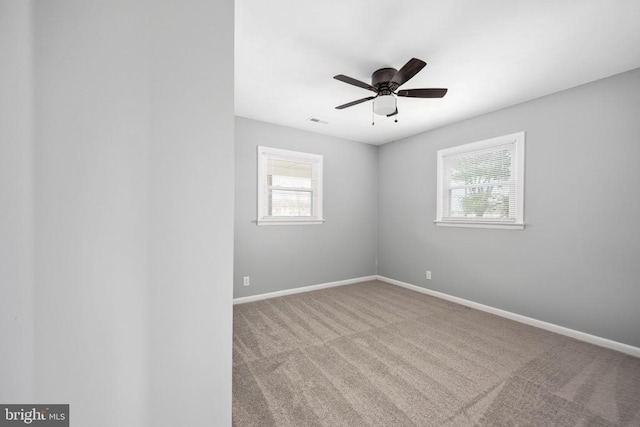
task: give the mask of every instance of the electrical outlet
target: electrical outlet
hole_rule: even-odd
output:
[[[431,280],[432,278],[431,271],[427,270],[426,273],[426,279]]]
[[[249,286],[250,284],[250,277],[248,276],[244,276],[243,279],[243,286]]]

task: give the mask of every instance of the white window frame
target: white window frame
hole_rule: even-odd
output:
[[[257,225],[306,225],[321,224],[324,222],[323,213],[323,176],[323,155],[274,148],[262,146],[258,146],[258,172]],[[311,190],[312,196],[312,215],[303,217],[287,216],[272,216],[268,215],[266,195],[268,194],[268,190],[267,167],[269,159],[281,160],[308,163],[312,165],[312,186]]]
[[[525,131],[520,132],[481,141],[475,142],[437,151],[437,183],[436,220],[434,221],[437,226],[456,227],[489,228],[520,230],[524,229],[524,177]],[[487,150],[491,148],[513,144],[513,172],[515,176],[516,190],[515,202],[516,206],[516,218],[512,219],[462,218],[450,218],[444,217],[444,210],[449,202],[447,198],[449,193],[445,187],[448,181],[447,176],[448,171],[445,170],[444,162],[447,157]]]

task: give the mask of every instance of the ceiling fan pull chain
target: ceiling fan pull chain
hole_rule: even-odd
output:
[[[376,125],[375,124],[375,106],[372,102],[372,126]]]

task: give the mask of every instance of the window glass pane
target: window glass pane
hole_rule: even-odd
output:
[[[437,209],[436,224],[446,226],[475,227],[513,229],[524,229],[524,154],[525,132],[517,133],[461,145],[438,151]]]
[[[290,217],[291,216],[312,216],[312,193],[307,191],[278,190],[274,189],[270,191],[270,210],[269,215],[274,216]]]
[[[315,154],[258,146],[258,210],[258,225],[271,224],[319,224],[323,222],[322,199],[322,174],[323,156]]]
[[[477,184],[486,184],[500,182],[509,181],[511,177],[511,151],[507,148],[476,154],[472,153],[451,159],[451,174],[450,179],[451,186]]]
[[[267,173],[270,185],[274,187],[299,188],[312,189],[312,164],[308,163],[282,160],[269,158],[267,168]]]
[[[449,216],[455,218],[482,218],[486,219],[497,218],[510,218],[510,190],[512,186],[504,185],[496,186],[485,186],[465,188],[459,188],[450,190],[450,199]]]

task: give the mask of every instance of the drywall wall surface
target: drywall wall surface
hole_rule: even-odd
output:
[[[372,275],[376,273],[375,263],[377,240],[377,147],[243,118],[237,116],[235,135],[236,164],[235,177],[235,230],[234,297],[242,297]],[[325,222],[321,225],[298,225],[256,226],[257,204],[257,149],[258,145],[323,155],[323,205]],[[242,283],[244,276],[250,276],[250,286],[244,287]]]
[[[153,2],[153,21],[151,67],[151,83],[150,216],[150,324],[151,328],[150,363],[150,425],[162,427],[187,426],[231,426],[231,375],[233,248],[233,171],[234,167],[233,66],[234,4],[232,0],[212,1],[178,1],[162,0]]]
[[[147,231],[148,120],[146,12],[142,1],[92,2],[62,0],[53,2],[34,2],[35,222],[35,259],[36,403],[70,403],[71,424],[92,426],[147,425],[148,343],[147,316]]]
[[[31,2],[20,0],[0,1],[0,57],[2,61],[0,68],[0,342],[2,363],[0,363],[0,403],[21,403],[31,401],[34,376],[33,286],[33,185],[32,92],[33,88],[31,54],[32,47]]]
[[[32,168],[34,177],[34,280],[35,402],[70,403],[72,425],[124,426],[231,425],[231,366],[233,247],[233,187],[226,184],[233,175],[233,2],[121,0],[101,3],[76,0],[61,0],[54,2],[34,2],[34,94],[33,111],[34,153],[32,162],[15,173]],[[27,178],[18,185],[28,186]]]
[[[380,275],[631,345],[640,346],[640,226],[634,216],[640,209],[640,199],[638,195],[640,146],[640,69],[628,72],[382,146],[379,155],[379,220],[378,271]],[[526,131],[525,188],[525,231],[436,227],[434,223],[436,212],[436,152],[440,149],[508,134]],[[426,281],[425,270],[431,270],[433,279]]]

